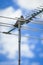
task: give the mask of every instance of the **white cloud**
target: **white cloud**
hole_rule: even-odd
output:
[[[31,50],[34,50],[36,45],[35,44],[31,44],[30,47]]]
[[[27,40],[29,39],[25,36],[29,36],[29,34],[25,34],[24,37],[21,38],[21,43],[23,43],[24,44],[29,42],[25,40]]]
[[[19,54],[17,53],[18,51],[18,37],[16,36],[11,35],[13,36],[9,35],[7,35],[3,34],[2,37],[3,44],[1,45],[3,45],[3,49],[0,53],[2,53],[6,55],[7,57],[13,59],[17,57],[15,56]],[[24,37],[22,37],[21,50],[21,56],[32,58],[34,57],[34,53],[31,51],[29,46],[27,42],[29,40],[24,38]],[[23,41],[24,40],[26,41]]]
[[[21,56],[26,57],[33,58],[34,57],[34,53],[30,50],[28,44],[22,44],[21,47]]]
[[[30,38],[29,43],[36,44],[38,43],[38,40],[36,39],[31,39]],[[35,42],[34,43],[34,41],[35,41]]]
[[[2,37],[3,44],[4,50],[3,49],[2,53],[7,54],[7,57],[12,58],[14,58],[18,49],[18,38],[17,37],[12,35],[13,36],[3,34]]]
[[[34,9],[34,8],[38,7],[43,4],[43,0],[16,0],[17,4],[21,7],[27,9]],[[13,1],[14,1],[15,0],[13,0]]]
[[[22,11],[19,9],[15,11],[12,7],[9,7],[3,10],[0,10],[0,16],[11,17],[11,18],[20,17],[22,15]],[[9,19],[4,18],[0,18],[0,21],[7,23],[11,23],[9,24],[14,23],[16,22],[16,21]]]
[[[43,40],[41,42],[43,45]]]
[[[40,36],[42,40],[41,41],[42,45],[43,43],[43,34],[40,35],[42,36]]]
[[[30,65],[30,64],[29,60],[24,60],[26,61],[21,61],[21,65]]]
[[[37,62],[35,62],[30,65],[41,65]]]
[[[7,61],[8,62],[0,62],[0,65],[18,65],[18,62],[16,61],[11,62]]]
[[[39,54],[39,57],[42,57],[43,59],[43,52]]]

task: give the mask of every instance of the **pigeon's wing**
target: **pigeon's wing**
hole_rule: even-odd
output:
[[[16,22],[13,26],[17,28],[18,28],[18,21],[16,21]]]

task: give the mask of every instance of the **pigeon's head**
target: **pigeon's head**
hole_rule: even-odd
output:
[[[22,14],[20,18],[24,18]]]

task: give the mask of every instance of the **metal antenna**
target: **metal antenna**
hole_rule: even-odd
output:
[[[19,38],[18,43],[19,41],[18,46],[18,50],[19,54],[18,61],[18,65],[20,65],[21,61],[21,24],[19,20],[18,25],[19,36],[18,40]]]

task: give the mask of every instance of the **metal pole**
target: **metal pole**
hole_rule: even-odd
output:
[[[19,33],[19,37],[18,41],[19,39],[18,43],[19,41],[18,47],[18,51],[19,55],[18,60],[18,65],[20,65],[21,61],[21,25],[19,20],[18,25],[18,29]]]

